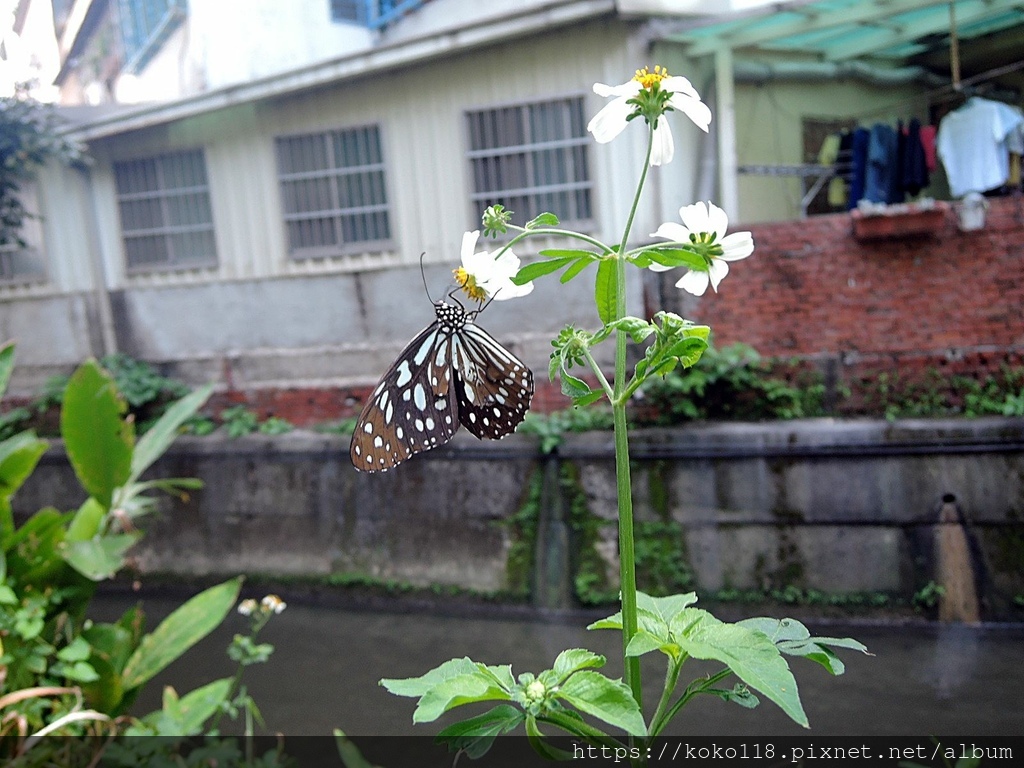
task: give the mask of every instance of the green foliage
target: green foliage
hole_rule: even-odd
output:
[[[230,439],[238,438],[255,432],[258,427],[258,415],[241,404],[224,409],[221,414],[221,420]]]
[[[211,390],[207,386],[172,405],[137,442],[132,418],[125,416],[126,405],[110,374],[90,359],[70,377],[62,397],[61,428],[68,457],[89,498],[76,510],[41,509],[15,529],[9,499],[30,475],[47,444],[28,431],[0,440],[0,666],[4,672],[0,686],[7,709],[3,717],[17,717],[29,733],[57,729],[63,734],[82,735],[100,725],[109,733],[135,700],[142,686],[221,622],[238,597],[239,578],[211,588],[189,600],[147,635],[141,610],[133,607],[114,623],[86,622],[85,615],[97,582],[112,576],[124,565],[127,550],[142,535],[129,524],[132,518],[150,511],[155,501],[147,493],[153,489],[173,492],[197,486],[195,481],[180,479],[140,480],[143,473],[166,451],[182,425],[203,403]],[[157,732],[195,733],[223,703],[229,692],[220,681],[179,698],[173,691],[166,692]],[[37,743],[23,738],[0,743],[0,756],[7,756]],[[0,379],[7,380],[12,352],[0,347]],[[48,754],[45,748],[36,753],[45,764]]]
[[[278,435],[290,432],[294,429],[294,425],[285,419],[277,417],[271,416],[264,421],[259,425],[258,430],[261,434],[272,435]]]
[[[62,121],[53,106],[40,103],[28,97],[24,90],[19,89],[13,97],[0,97],[0,245],[25,245],[21,233],[25,219],[34,216],[22,204],[20,193],[23,184],[34,178],[36,172],[52,158],[68,164],[84,160],[84,146],[68,138],[61,130]]]
[[[538,531],[538,524],[543,493],[544,479],[544,471],[542,467],[535,470],[530,478],[526,498],[522,506],[514,515],[502,521],[502,525],[510,530],[511,543],[506,556],[506,583],[511,594],[524,598],[530,597]]]
[[[820,376],[807,372],[797,372],[798,385],[790,384],[772,374],[772,366],[767,363],[749,345],[735,344],[719,349],[710,346],[704,353],[700,363],[684,370],[670,372],[662,378],[649,380],[642,392],[643,398],[635,420],[663,425],[703,419],[728,419],[751,420],[819,416],[824,414],[823,400],[825,388]]]
[[[919,611],[927,611],[935,608],[945,594],[945,587],[931,580],[914,594],[911,602],[915,609]]]

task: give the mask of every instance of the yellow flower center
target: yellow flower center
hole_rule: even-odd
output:
[[[633,80],[639,82],[644,89],[652,90],[654,86],[670,76],[667,69],[655,64],[653,73],[646,67],[636,70]]]
[[[474,301],[483,302],[487,297],[486,291],[477,284],[475,276],[468,273],[464,267],[459,267],[453,271],[457,283],[470,299]]]

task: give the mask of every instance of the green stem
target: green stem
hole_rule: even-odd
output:
[[[613,406],[619,539],[621,607],[623,626],[623,652],[625,680],[642,710],[642,695],[640,658],[626,656],[625,650],[638,629],[635,553],[628,437],[625,401],[621,398],[626,382],[626,358],[628,334],[621,329],[616,331],[615,371],[612,402]],[[634,220],[648,171],[653,142],[653,128],[649,130],[647,152],[633,202],[616,256],[616,297],[615,320],[626,316],[626,281],[624,252]]]
[[[614,403],[613,399],[615,395],[613,390],[600,367],[591,354],[589,348],[583,348],[583,353],[591,368],[595,374],[604,391],[610,402]]]
[[[670,658],[666,671],[666,677],[663,691],[649,728],[649,738],[656,736],[660,731],[665,711],[668,706],[672,694],[676,688],[683,663],[686,657],[685,656],[678,661]]]
[[[612,253],[612,249],[597,239],[584,234],[568,230],[553,228],[524,229],[510,224],[509,229],[517,229],[521,232],[503,245],[495,255],[495,259],[508,250],[514,245],[527,238],[540,235],[559,236],[580,240],[597,248],[601,253],[608,254]]]
[[[557,727],[592,744],[604,746],[614,749],[621,749],[624,745],[620,741],[598,729],[580,720],[554,712],[549,712],[538,716],[536,721],[547,723]]]
[[[665,713],[660,722],[652,721],[651,728],[652,735],[658,732],[673,719],[682,707],[691,699],[698,694],[706,691],[711,686],[733,673],[728,667],[703,681],[699,686],[695,687],[691,684],[677,702]]]

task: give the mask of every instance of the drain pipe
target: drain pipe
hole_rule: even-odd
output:
[[[939,621],[944,622],[961,622],[975,624],[980,622],[980,612],[974,564],[965,528],[958,509],[955,495],[948,493],[942,497],[935,534],[936,564],[936,581],[943,589],[939,602]]]

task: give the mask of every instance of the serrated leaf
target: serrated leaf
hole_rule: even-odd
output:
[[[550,212],[543,212],[526,224],[525,229],[533,229],[541,227],[553,227],[558,226],[559,220],[557,216]]]
[[[135,481],[164,453],[177,436],[182,425],[199,410],[209,397],[213,389],[213,384],[208,384],[182,398],[169,407],[138,441],[132,456],[130,481]]]
[[[658,247],[645,250],[641,253],[653,262],[669,268],[684,267],[698,271],[708,271],[708,264],[702,256],[695,252],[681,248],[670,248]]]
[[[234,605],[243,580],[239,577],[210,588],[193,597],[173,612],[151,633],[142,638],[139,645],[126,664],[123,675],[125,691],[143,684],[181,655],[220,624]]]
[[[599,668],[604,666],[606,662],[606,657],[585,649],[568,649],[563,651],[556,657],[551,670],[556,680],[560,680],[577,671],[590,668]]]
[[[469,758],[476,759],[484,755],[491,747],[496,737],[513,730],[526,719],[524,713],[514,706],[503,704],[475,717],[458,722],[441,730],[435,738],[436,742],[446,744],[450,751],[463,751]]]
[[[566,284],[585,270],[596,258],[589,258],[581,257],[567,267],[560,277],[560,283]]]
[[[640,343],[657,330],[653,324],[647,321],[637,317],[627,316],[614,321],[607,326],[615,330],[622,330],[629,334],[632,339],[635,343]]]
[[[595,389],[588,394],[581,396],[572,397],[572,402],[575,407],[584,407],[596,402],[604,397],[604,390],[600,389]]]
[[[523,285],[545,275],[550,274],[560,269],[564,266],[575,260],[575,257],[561,257],[531,263],[522,266],[512,280],[515,285]]]
[[[413,723],[432,722],[448,711],[462,705],[486,701],[511,701],[511,694],[502,687],[496,684],[492,678],[475,669],[473,673],[460,675],[446,679],[433,687],[422,696],[413,715]]]
[[[625,650],[625,655],[631,657],[638,657],[655,650],[659,650],[676,659],[679,651],[678,645],[667,642],[662,638],[644,630],[640,630],[632,637]]]
[[[568,373],[563,366],[559,375],[561,386],[561,393],[571,398],[586,397],[592,393],[591,387],[584,381],[573,375]]]
[[[125,484],[130,475],[134,437],[133,425],[122,417],[127,408],[125,402],[116,389],[113,379],[92,359],[81,365],[72,376],[65,390],[61,415],[61,432],[69,460],[85,490],[103,506],[109,508],[114,490]]]
[[[723,623],[706,611],[688,607],[673,619],[671,627],[673,636],[684,652],[695,658],[716,660],[725,664],[748,686],[762,693],[777,704],[792,720],[807,728],[808,722],[801,704],[795,680],[779,650],[766,634],[740,625]]]
[[[612,680],[597,672],[585,670],[574,674],[553,694],[582,712],[588,714],[616,727],[621,728],[631,735],[640,736],[646,735],[647,730],[640,710],[629,688],[620,680]]]
[[[587,630],[606,629],[621,630],[623,626],[622,616],[621,611],[610,616],[592,623],[587,626]]]
[[[460,659],[452,659],[416,678],[394,679],[382,679],[378,683],[391,693],[395,695],[407,697],[421,697],[438,684],[448,679],[461,675],[475,673],[478,665],[466,656]]]
[[[637,596],[637,603],[638,609],[646,610],[658,617],[667,625],[671,624],[672,620],[685,609],[698,601],[696,593],[692,592],[661,597],[654,597],[638,591]]]
[[[595,283],[595,302],[599,318],[606,325],[615,319],[617,307],[617,269],[616,260],[611,258],[599,261],[597,276]]]

